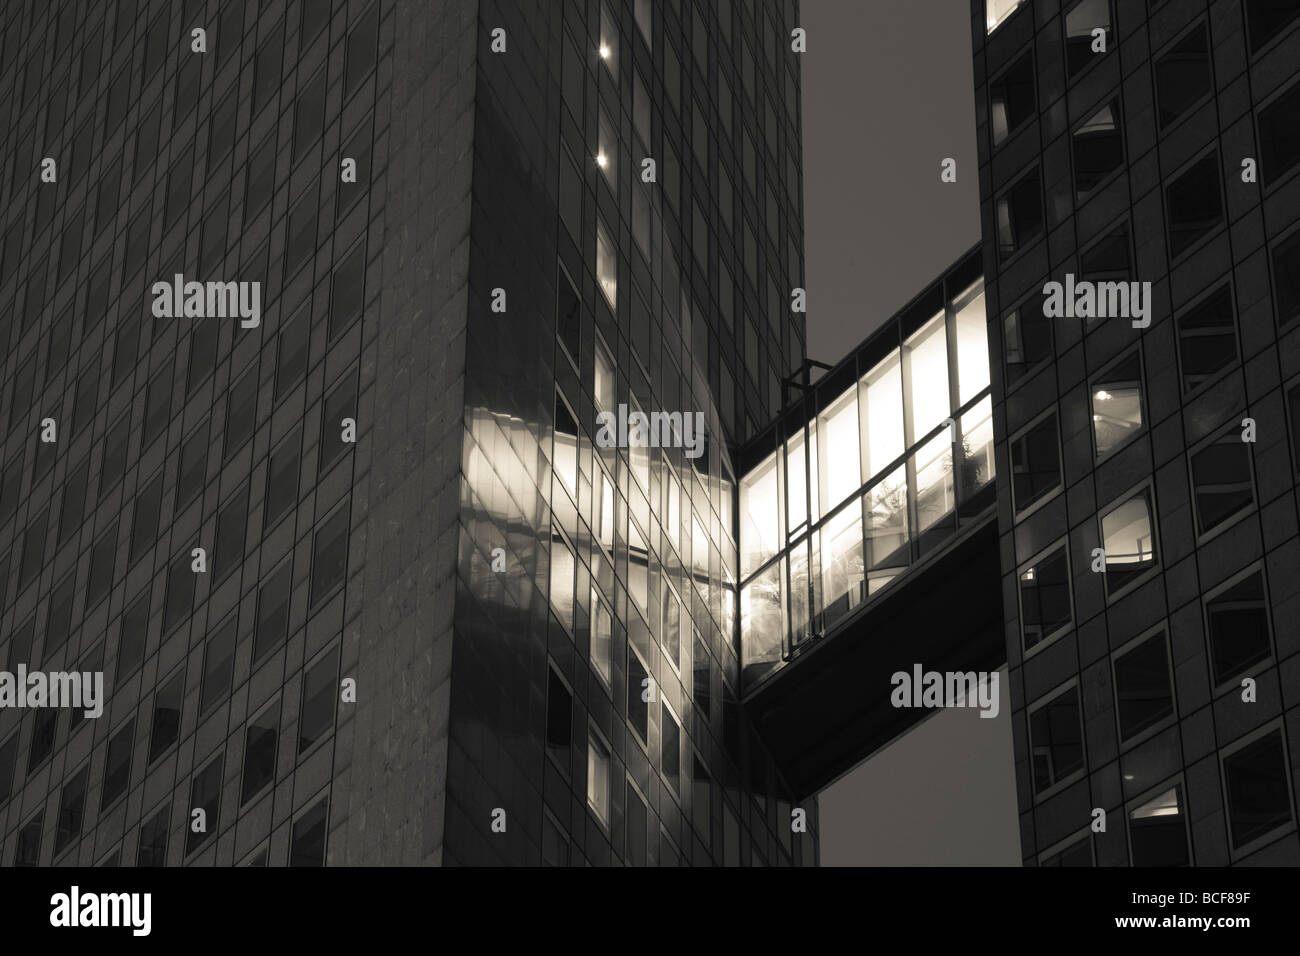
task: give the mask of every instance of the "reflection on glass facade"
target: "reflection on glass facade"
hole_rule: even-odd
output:
[[[991,484],[994,475],[992,409],[982,280],[975,280],[944,300],[912,331],[905,333],[906,318],[892,322],[850,359],[825,375],[824,383],[848,378],[847,387],[822,397],[823,385],[794,407],[773,437],[776,448],[740,478],[741,658],[746,691],[905,572],[949,541],[967,521],[992,505]]]

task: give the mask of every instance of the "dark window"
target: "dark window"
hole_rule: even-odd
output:
[[[168,176],[164,221],[164,230],[169,229],[182,218],[190,204],[190,195],[194,165],[192,147],[184,153],[177,162],[173,164]]]
[[[270,529],[285,514],[297,505],[299,474],[299,451],[301,443],[300,429],[285,439],[271,455],[268,470],[266,497],[264,512],[264,529]]]
[[[187,855],[193,852],[205,843],[209,837],[217,832],[219,821],[221,783],[224,755],[219,755],[192,778],[185,851]],[[195,810],[203,810],[201,817],[195,814]],[[196,829],[200,820],[203,825],[201,829]]]
[[[147,821],[140,829],[136,865],[140,867],[162,867],[166,865],[166,856],[170,807],[165,807]]]
[[[1036,170],[1008,189],[998,200],[996,206],[999,252],[1004,259],[1013,254],[1041,231],[1043,223],[1042,197],[1038,172]]]
[[[1250,50],[1252,55],[1288,27],[1300,14],[1300,5],[1293,0],[1245,0],[1246,17],[1250,42]]]
[[[134,671],[143,658],[147,638],[151,593],[147,590],[140,595],[124,611],[121,619],[115,681],[119,684]]]
[[[130,89],[132,74],[129,65],[120,70],[109,89],[105,124],[109,137],[115,131],[121,128],[128,110],[130,99]]]
[[[219,329],[219,322],[212,318],[200,318],[194,323],[187,366],[187,398],[213,372],[216,363]]]
[[[135,506],[132,519],[129,564],[133,565],[152,548],[156,540],[160,517],[163,486],[163,475],[161,471],[136,497]]]
[[[1166,189],[1166,202],[1171,256],[1177,257],[1220,224],[1223,216],[1218,155],[1211,153],[1195,163],[1178,176]]]
[[[205,420],[182,445],[177,490],[177,508],[178,512],[202,492],[206,479],[207,450],[209,445],[208,424]]]
[[[1109,0],[1079,0],[1065,16],[1066,40],[1066,62],[1069,76],[1073,77],[1087,67],[1094,58],[1103,55],[1100,51],[1094,52],[1094,30],[1100,29],[1104,31],[1104,50],[1109,51],[1113,40],[1110,17]]]
[[[34,867],[39,865],[40,850],[43,815],[43,810],[22,827],[17,836],[14,863],[14,867]]]
[[[546,734],[547,752],[556,758],[566,776],[570,768],[570,758],[572,739],[572,696],[553,666],[548,671]]]
[[[1208,33],[1205,24],[1201,24],[1190,32],[1169,51],[1155,62],[1155,77],[1160,129],[1165,128],[1211,91],[1212,81]]]
[[[286,562],[269,579],[259,592],[257,606],[257,623],[255,636],[254,663],[260,661],[268,653],[283,642],[287,632],[291,578],[291,563]]]
[[[299,6],[301,11],[300,28],[300,50],[305,50],[314,39],[325,27],[329,21],[331,4],[330,0],[300,0]]]
[[[1061,479],[1056,417],[1053,413],[1011,442],[1013,497],[1017,511],[1022,511],[1060,485]]]
[[[13,430],[21,417],[30,409],[32,403],[36,372],[36,356],[34,351],[19,369],[15,377],[14,384],[11,394],[10,430]]]
[[[276,155],[273,131],[267,138],[252,149],[247,164],[247,177],[244,216],[244,222],[249,224],[267,204],[272,196],[275,179],[275,163]]]
[[[161,122],[161,104],[152,109],[139,123],[135,140],[133,170],[133,181],[139,183],[147,170],[153,166],[159,154],[159,138]],[[139,236],[139,244],[136,254],[138,260],[124,271],[124,277],[130,276],[143,262],[150,226],[148,208],[137,217],[131,228],[132,233]],[[132,254],[129,244],[128,251],[128,263]]]
[[[1095,113],[1073,133],[1074,177],[1077,199],[1081,204],[1112,173],[1124,164],[1124,153],[1120,109],[1118,100],[1113,100]]]
[[[279,88],[283,54],[283,28],[278,28],[261,47],[256,56],[253,87],[252,110],[254,116],[268,103]]]
[[[290,859],[290,866],[323,866],[325,861],[328,798],[324,798],[305,813],[294,823],[291,836]]]
[[[45,383],[49,383],[63,368],[67,361],[72,333],[74,316],[71,307],[63,312],[49,333],[45,367]]]
[[[223,63],[239,48],[243,32],[245,0],[233,0],[233,2],[222,2],[221,7],[221,17],[219,26],[218,53],[220,58],[219,62]]]
[[[1300,317],[1300,231],[1297,231],[1278,244],[1273,253],[1273,276],[1275,292],[1275,302],[1279,324],[1285,325]]]
[[[7,741],[0,745],[0,805],[4,804],[11,794],[17,753],[18,734],[14,733]]]
[[[681,793],[680,770],[680,727],[666,704],[661,701],[661,764],[663,775],[674,792]]]
[[[83,655],[76,665],[77,672],[84,674],[95,674],[103,671],[105,643],[101,640],[88,652]],[[72,708],[70,716],[69,735],[76,731],[87,718],[84,709]]]
[[[711,841],[710,799],[711,781],[707,768],[697,754],[693,755],[692,768],[692,821],[697,832],[703,840],[707,851]]]
[[[115,340],[111,385],[111,389],[116,389],[136,367],[138,342],[140,330],[139,319],[129,318],[119,325]]]
[[[364,298],[365,241],[358,243],[334,272],[331,281],[331,300],[328,333],[331,343],[361,315]]]
[[[1026,53],[998,78],[990,84],[991,123],[994,146],[999,145],[1024,122],[1035,116],[1037,112],[1034,71],[1032,54]]]
[[[35,633],[35,619],[34,614],[22,625],[17,629],[10,641],[7,656],[6,670],[13,673],[19,663],[30,666],[34,663],[32,649]]]
[[[1216,686],[1231,680],[1251,667],[1269,658],[1271,654],[1269,612],[1266,602],[1263,575],[1257,572],[1206,601],[1206,611],[1214,682]]]
[[[1024,646],[1027,651],[1072,622],[1068,561],[1065,549],[1061,548],[1020,572],[1019,579]]]
[[[143,62],[143,70],[146,83],[150,80],[158,68],[162,66],[167,54],[167,14],[165,10],[151,24],[145,43]]]
[[[164,635],[188,618],[192,611],[195,588],[195,573],[191,568],[191,557],[188,552],[183,554],[174,561],[169,570],[166,591],[163,627]]]
[[[149,383],[146,402],[146,411],[143,429],[142,448],[146,448],[160,435],[165,433],[170,413],[173,376],[173,364],[169,362]]]
[[[183,669],[155,695],[152,720],[148,763],[153,763],[176,741],[179,733],[184,679]]]
[[[355,420],[357,399],[355,374],[350,373],[327,395],[324,405],[318,467],[318,473],[323,473],[350,445],[343,440],[343,420],[348,417]]]
[[[567,148],[562,146],[559,173],[559,205],[561,220],[565,227],[571,240],[576,243],[580,241],[582,220],[581,215],[583,186],[581,176]]]
[[[94,230],[97,237],[107,225],[114,220],[118,211],[119,193],[121,182],[120,159],[103,173],[98,185]],[[88,315],[88,324],[93,324],[95,317]]]
[[[1030,713],[1029,723],[1032,767],[1035,793],[1040,793],[1066,778],[1084,766],[1083,746],[1077,686],[1071,688]]]
[[[241,798],[241,807],[274,780],[280,709],[277,702],[250,722],[246,731]]]
[[[227,404],[223,459],[227,460],[251,437],[256,423],[257,401],[257,368],[254,364],[230,390]]]
[[[21,485],[23,476],[23,454],[21,450],[12,464],[4,470],[3,477],[0,481],[0,523],[5,522],[15,513],[20,500]],[[89,467],[83,464],[83,468]]]
[[[173,119],[173,129],[177,128],[189,115],[197,105],[199,94],[203,56],[182,52],[181,64],[176,77]]]
[[[1180,316],[1177,321],[1184,391],[1190,391],[1237,360],[1236,336],[1231,285],[1225,284],[1200,303]]]
[[[81,376],[78,381],[70,430],[74,438],[78,437],[89,429],[97,411],[98,388],[98,361],[96,360]]]
[[[89,479],[89,461],[87,460],[67,475],[60,510],[58,541],[60,545],[68,541],[73,534],[81,529],[85,508]]]
[[[326,83],[326,72],[323,67],[304,86],[299,92],[295,105],[293,152],[294,163],[302,158],[308,148],[318,140],[323,130]]]
[[[1186,810],[1181,786],[1174,786],[1131,811],[1129,817],[1132,866],[1182,866],[1189,862],[1187,840]]]
[[[117,537],[118,527],[115,522],[92,546],[86,598],[86,609],[90,609],[108,592],[114,577],[117,548]]]
[[[1114,670],[1120,740],[1126,741],[1158,723],[1173,713],[1173,695],[1170,677],[1166,635],[1160,632],[1114,659]]]
[[[1293,168],[1300,160],[1300,83],[1295,83],[1289,90],[1259,113],[1259,125],[1261,149],[1260,164],[1264,185],[1272,185]]]
[[[1249,445],[1242,441],[1238,427],[1234,426],[1218,438],[1191,455],[1191,466],[1198,533],[1203,534],[1223,523],[1254,504],[1254,498]]]
[[[299,267],[310,259],[315,249],[318,205],[316,189],[314,184],[299,201],[290,213],[289,228],[285,253],[285,274],[286,280],[296,272]]]
[[[75,590],[75,569],[54,587],[48,605],[44,654],[47,659],[65,644],[70,634]]]
[[[109,309],[109,293],[112,277],[111,267],[112,263],[111,254],[106,254],[103,260],[91,275],[87,296],[85,320],[87,330],[95,328],[106,315]],[[113,169],[110,174],[116,173]]]
[[[56,741],[59,710],[54,708],[43,708],[36,711],[30,745],[27,771],[28,777],[45,762],[53,751]]]
[[[237,616],[232,614],[205,646],[200,704],[200,713],[205,713],[212,707],[225,700],[231,686],[237,630]]]
[[[629,724],[645,744],[648,740],[649,698],[657,696],[644,666],[639,657],[629,646],[627,680],[627,707]]]
[[[214,108],[210,123],[208,170],[216,171],[221,160],[228,156],[233,147],[236,138],[234,134],[238,101],[237,86]],[[223,5],[223,14],[227,5]]]
[[[1090,838],[1085,838],[1048,857],[1041,859],[1039,863],[1039,867],[1092,867],[1094,863]]]
[[[339,652],[334,648],[308,670],[303,685],[299,730],[298,753],[303,753],[313,744],[326,736],[334,729],[335,699],[338,692],[338,668]]]
[[[314,541],[310,604],[314,606],[333,591],[335,587],[342,583],[346,575],[348,551],[350,508],[345,503],[316,532]]]
[[[556,321],[558,334],[562,344],[576,364],[581,368],[581,306],[580,299],[566,270],[561,265],[558,270],[557,288],[558,286]]]
[[[647,813],[646,806],[629,781],[626,786],[626,807],[627,851],[626,862],[631,866],[645,866],[647,862]]]
[[[133,717],[111,737],[107,748],[101,802],[101,813],[118,797],[128,789],[130,780],[130,771],[134,745],[134,727],[135,721]]]
[[[275,400],[279,401],[297,382],[305,372],[307,362],[310,328],[309,299],[278,336],[276,377],[275,382]]]
[[[1157,564],[1149,492],[1144,490],[1125,501],[1105,514],[1101,520],[1107,594],[1113,594]]]
[[[1293,452],[1293,464],[1296,472],[1300,474],[1300,386],[1292,387],[1287,395],[1290,417],[1290,425],[1291,441]]]
[[[247,530],[248,488],[246,484],[227,501],[219,513],[213,560],[213,574],[215,582],[220,582],[243,561]]]
[[[697,633],[694,644],[692,696],[703,725],[707,727],[710,722],[711,694],[710,675],[710,654]]]
[[[352,135],[345,145],[343,156],[355,160],[356,166],[356,182],[339,182],[337,189],[336,219],[341,218],[359,198],[368,192],[370,181],[371,154],[373,138],[371,121],[368,117]]]
[[[1291,800],[1288,787],[1289,767],[1280,729],[1275,730],[1223,759],[1223,768],[1227,799],[1227,808],[1233,847],[1238,849],[1292,821]]]
[[[1135,352],[1101,375],[1091,387],[1092,418],[1097,457],[1101,457],[1123,444],[1142,428],[1141,367],[1139,355]]]
[[[18,585],[20,591],[38,575],[44,563],[48,516],[47,509],[35,517],[25,530]]]
[[[1130,252],[1129,227],[1127,222],[1122,222],[1080,255],[1080,279],[1096,282],[1128,282],[1132,276],[1132,262]],[[1124,314],[1127,307],[1120,303],[1128,302],[1125,287],[1121,286],[1118,294],[1122,297],[1118,300],[1107,297],[1105,311],[1111,316]],[[1098,288],[1097,312],[1101,311],[1102,297],[1109,294]]]
[[[56,828],[54,851],[56,857],[66,848],[80,837],[83,824],[89,764],[80,769],[64,786],[62,790]]]
[[[373,3],[370,8],[360,19],[348,34],[345,71],[344,92],[345,98],[351,96],[374,68],[377,48],[378,20],[378,5]]]
[[[109,432],[104,440],[99,483],[99,496],[101,500],[124,475],[126,469],[130,423],[129,417],[123,417]]]

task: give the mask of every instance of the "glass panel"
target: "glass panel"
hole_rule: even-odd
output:
[[[811,610],[817,603],[810,598],[810,582],[816,582],[815,572],[810,576],[809,566],[811,561],[816,562],[816,555],[810,555],[810,541],[806,538],[792,547],[789,557],[790,579],[790,601],[789,606],[791,641],[792,646],[797,646],[802,642],[815,635],[818,630],[811,621]],[[817,548],[814,541],[813,549]]]
[[[989,483],[995,476],[991,396],[987,396],[961,417],[962,489],[963,501],[967,500],[977,491]]]
[[[990,380],[984,288],[981,280],[960,295],[954,304],[957,347],[959,396],[958,404],[963,405],[989,386]]]
[[[595,350],[594,397],[598,409],[606,411],[615,411],[615,390],[613,366],[603,347],[598,344]]]
[[[904,439],[901,364],[899,351],[895,350],[889,357],[880,363],[861,380],[860,394],[864,474],[869,478],[873,477],[904,453]]]
[[[1148,497],[1143,493],[1131,499],[1104,516],[1102,520],[1103,544],[1105,555],[1107,593],[1113,592],[1154,564],[1155,558]]]
[[[813,482],[811,492],[812,521],[816,521],[819,513],[817,443],[815,430],[809,436],[807,462],[805,456],[804,432],[800,429],[787,443],[787,496],[789,536],[794,537],[807,531],[808,516],[808,487],[805,480],[806,466],[811,466]]]
[[[991,33],[999,25],[1021,4],[1024,0],[986,0],[986,32]]]
[[[821,566],[824,619],[823,626],[828,627],[860,603],[863,597],[864,566],[863,561],[863,529],[861,508],[853,505],[843,509],[828,520],[819,532],[820,542],[819,555]]]
[[[773,454],[741,481],[741,575],[743,579],[777,553],[781,542],[780,520],[782,512],[778,486],[777,456]]]
[[[779,666],[782,653],[782,636],[784,632],[784,579],[785,561],[775,563],[741,590],[741,622],[743,674],[746,686]]]
[[[911,439],[917,441],[948,417],[950,410],[945,317],[940,313],[917,332],[905,343],[904,354],[908,375],[908,416],[911,426]]]
[[[835,400],[819,417],[818,433],[820,437],[818,450],[821,499],[829,509],[858,491],[861,487],[860,458],[856,386]]]
[[[919,449],[913,459],[916,471],[917,491],[917,532],[922,535],[940,525],[943,518],[951,513],[955,504],[952,468],[952,442],[947,432],[941,432]]]
[[[1188,861],[1185,813],[1181,805],[1181,787],[1176,786],[1130,812],[1131,863],[1135,866],[1170,866],[1185,865]]]
[[[1097,455],[1102,456],[1122,443],[1142,427],[1142,419],[1139,359],[1135,355],[1114,369],[1093,387],[1092,398],[1093,420]]]
[[[869,594],[874,593],[907,568],[910,558],[908,541],[906,468],[900,467],[881,480],[863,496],[865,520],[865,553]]]
[[[611,309],[617,309],[617,258],[614,247],[603,224],[597,223],[597,275],[598,283]]]

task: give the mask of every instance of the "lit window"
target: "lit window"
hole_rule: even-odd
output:
[[[1105,557],[1105,574],[1107,594],[1113,594],[1156,564],[1157,559],[1151,519],[1149,492],[1143,491],[1102,516],[1102,538]]]
[[[741,508],[742,578],[748,577],[752,572],[777,553],[781,545],[781,501],[778,493],[779,473],[777,458],[774,454],[741,480]]]
[[[613,364],[602,345],[598,343],[595,350],[594,397],[598,410],[615,412],[615,384]]]
[[[1029,718],[1029,726],[1034,792],[1038,795],[1084,767],[1084,759],[1078,688],[1074,686],[1032,711]]]
[[[1003,22],[1022,4],[1025,0],[986,0],[986,31],[991,33]]]
[[[789,538],[793,539],[806,532],[810,518],[815,522],[819,514],[818,479],[819,470],[817,455],[818,444],[816,429],[810,429],[806,460],[804,432],[801,428],[786,442],[786,477]],[[811,488],[807,480],[807,474],[810,467],[812,474]],[[856,436],[854,436],[853,450],[856,455]],[[844,458],[844,450],[840,449],[839,458]]]
[[[615,504],[613,484],[601,468],[599,486],[599,495],[593,502],[594,514],[592,523],[599,542],[606,550],[612,552],[614,540]]]
[[[897,349],[862,378],[859,391],[861,408],[859,413],[864,433],[861,440],[865,454],[865,471],[868,478],[873,477],[899,457],[904,451],[902,384],[900,354]]]
[[[551,602],[557,616],[570,633],[573,627],[574,591],[574,574],[575,568],[574,557],[566,542],[555,536],[552,540],[550,568],[550,580]]]
[[[600,35],[598,47],[598,55],[609,71],[610,76],[617,82],[618,74],[618,33],[617,26],[610,13],[608,6],[602,4],[600,15]]]
[[[616,188],[616,161],[618,154],[618,142],[617,130],[607,113],[602,109],[600,113],[598,128],[598,143],[595,161],[612,188]]]
[[[577,497],[578,475],[578,427],[566,404],[557,393],[555,401],[555,422],[553,434],[554,448],[553,454],[555,471],[567,488],[570,495]]]
[[[976,283],[959,295],[954,302],[958,381],[958,405],[964,405],[990,385],[990,377],[984,290],[982,281]]]
[[[908,382],[908,414],[913,442],[919,441],[948,417],[950,409],[946,328],[943,313],[939,313],[905,342],[903,353]]]
[[[602,824],[608,826],[609,818],[609,751],[593,731],[589,731],[587,770],[587,800],[588,806]]]
[[[858,408],[856,388],[852,388],[832,403],[818,418],[818,445],[816,450],[819,458],[818,478],[824,510],[828,510],[861,488],[859,437],[857,413]],[[791,508],[793,515],[800,504]],[[945,400],[944,405],[946,415],[947,404]]]
[[[1130,812],[1129,823],[1132,866],[1179,866],[1188,864],[1186,817],[1180,785],[1167,790]]]
[[[1135,353],[1102,376],[1091,388],[1092,415],[1097,457],[1102,457],[1121,445],[1142,428],[1141,376],[1139,356]]]
[[[603,223],[597,223],[597,259],[596,268],[598,284],[611,309],[617,309],[617,257],[615,248]]]

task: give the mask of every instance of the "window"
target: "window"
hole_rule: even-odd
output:
[[[115,681],[119,684],[136,669],[143,658],[147,638],[151,593],[147,588],[123,612],[119,632],[119,646],[117,658]]]
[[[85,765],[62,788],[55,835],[54,856],[56,857],[80,836],[84,817],[86,790],[89,766]]]
[[[70,634],[75,586],[75,569],[55,586],[50,596],[47,613],[44,656],[48,658],[65,644]]]
[[[1206,599],[1206,615],[1211,657],[1211,668],[1215,687],[1231,681],[1272,656],[1269,613],[1262,572],[1257,571]]]
[[[179,733],[184,681],[184,668],[176,676],[155,695],[153,711],[148,762],[152,764],[177,740]]]
[[[1155,62],[1155,77],[1159,126],[1162,131],[1212,90],[1212,80],[1207,26],[1202,22]]]
[[[1077,201],[1083,203],[1104,180],[1124,164],[1124,153],[1119,101],[1113,100],[1095,113],[1080,127],[1075,130],[1073,135],[1074,177]]]
[[[166,865],[167,843],[170,805],[155,813],[140,829],[136,866],[141,867],[162,867]]]
[[[321,474],[348,449],[350,443],[343,441],[344,419],[355,419],[357,398],[355,373],[347,373],[325,398],[318,467],[318,474]]]
[[[1032,710],[1029,716],[1029,727],[1034,793],[1040,794],[1059,783],[1084,767],[1083,739],[1077,685],[1072,687]]]
[[[350,512],[349,504],[345,502],[317,531],[314,537],[310,603],[313,607],[333,592],[345,579],[347,566]]]
[[[618,78],[618,63],[619,41],[618,27],[607,4],[602,3],[599,22],[600,32],[598,50],[598,55],[609,71],[609,75],[617,85]]]
[[[1080,279],[1093,282],[1129,282],[1133,276],[1128,223],[1124,221],[1080,254]],[[1103,290],[1097,290],[1097,307],[1094,314],[1088,317],[1089,324],[1103,314],[1125,316],[1130,308],[1126,285],[1120,285],[1115,297]]]
[[[227,461],[253,434],[256,418],[258,368],[254,366],[231,388],[227,402],[223,457],[223,461]]]
[[[649,702],[657,697],[656,688],[639,656],[629,644],[628,651],[627,690],[627,710],[629,724],[644,744],[648,742]]]
[[[557,294],[556,319],[557,335],[575,365],[581,366],[581,301],[564,265],[557,265]]]
[[[246,729],[240,805],[244,806],[265,787],[274,780],[280,709],[278,701],[251,721]]]
[[[1273,831],[1290,823],[1292,819],[1291,798],[1289,790],[1289,767],[1281,730],[1276,729],[1223,758],[1223,773],[1230,833],[1234,849],[1239,850]]]
[[[204,421],[182,445],[177,488],[177,512],[182,509],[201,493],[206,482],[207,453],[209,445],[209,435],[208,422]]]
[[[232,614],[205,646],[203,660],[203,670],[200,694],[200,714],[205,713],[215,705],[224,701],[230,689],[233,673],[235,648],[237,633],[237,615]]]
[[[1186,814],[1181,785],[1166,790],[1130,812],[1129,819],[1131,858],[1133,866],[1181,866],[1189,863]]]
[[[1250,451],[1250,445],[1242,441],[1239,427],[1235,424],[1190,456],[1192,480],[1198,534],[1204,534],[1254,505],[1254,499]]]
[[[83,674],[89,674],[104,673],[105,642],[101,640],[96,643],[92,649],[84,653],[75,666],[77,671]],[[84,709],[73,708],[70,715],[69,732],[70,737],[87,719]]]
[[[218,830],[222,774],[224,755],[219,755],[192,778],[188,818],[191,822],[186,831],[186,842],[185,851],[187,855],[193,852],[205,843]],[[203,810],[201,819],[204,825],[202,829],[196,829],[194,810]]]
[[[23,475],[23,458],[21,450],[12,464],[4,470],[3,477],[0,481],[0,523],[5,522],[15,513],[20,500],[20,493]],[[76,505],[80,509],[84,503],[84,500]],[[80,523],[80,513],[76,521]]]
[[[268,580],[259,592],[257,606],[257,622],[254,643],[254,663],[261,661],[269,652],[283,642],[287,633],[291,579],[291,562],[286,561]]]
[[[247,530],[248,487],[246,483],[222,508],[218,515],[213,562],[213,582],[220,582],[243,561]]]
[[[1061,469],[1056,414],[1052,413],[1011,442],[1012,487],[1016,511],[1023,511],[1061,485]]]
[[[18,585],[20,591],[25,587],[39,574],[44,562],[48,517],[48,509],[33,519],[24,532],[23,546]]]
[[[226,158],[233,148],[236,138],[234,134],[238,103],[238,89],[234,88],[213,110],[211,120],[211,131],[209,135],[209,147],[210,151],[208,165],[210,170],[217,171],[222,160]],[[223,4],[223,14],[230,8]]]
[[[598,341],[595,350],[594,399],[598,410],[615,412],[615,384],[613,364],[603,346]]]
[[[572,735],[572,695],[553,665],[548,668],[547,708],[546,715],[546,741],[547,753],[554,757],[562,771],[568,775],[570,762],[569,758]]]
[[[1074,77],[1090,64],[1094,56],[1110,49],[1112,42],[1109,0],[1080,0],[1065,16],[1067,70],[1070,77]],[[1101,30],[1105,33],[1102,48],[1094,53],[1094,47],[1099,41],[1094,36],[1095,30]]]
[[[7,741],[0,745],[0,805],[7,801],[12,792],[12,786],[18,746],[18,734],[14,733]]]
[[[267,475],[266,501],[264,509],[264,528],[269,531],[282,516],[297,505],[299,480],[301,433],[300,428],[285,439],[271,455]]]
[[[131,762],[134,748],[135,720],[133,716],[111,738],[107,748],[100,809],[101,813],[111,805],[113,801],[126,792],[129,786]]]
[[[220,328],[218,320],[211,318],[196,319],[191,337],[187,367],[187,399],[202,384],[215,369]]]
[[[309,300],[298,311],[278,336],[277,357],[274,398],[277,402],[302,378],[307,365],[310,328]]]
[[[1166,203],[1171,257],[1178,257],[1220,224],[1223,217],[1220,184],[1220,171],[1217,153],[1210,153],[1182,172],[1166,189]]]
[[[331,281],[331,300],[328,330],[328,338],[331,343],[361,315],[364,299],[365,255],[365,243],[363,239],[355,245],[346,258],[334,271]]]
[[[564,400],[557,391],[554,404],[553,463],[556,474],[567,488],[570,495],[576,499],[578,487],[578,427]],[[554,504],[560,506],[558,500]]]
[[[130,429],[130,418],[126,416],[106,435],[102,454],[99,487],[99,496],[101,500],[116,484],[123,476],[126,469],[128,445]]]
[[[1090,838],[1086,837],[1073,843],[1069,846],[1047,856],[1041,857],[1038,864],[1040,868],[1047,867],[1057,868],[1070,867],[1090,867],[1094,865],[1092,846]]]
[[[647,808],[629,779],[626,784],[626,862],[631,866],[645,866],[647,862]]]
[[[38,710],[34,719],[29,751],[27,774],[29,776],[44,763],[53,751],[57,735],[58,710],[51,708]]]
[[[1072,622],[1069,568],[1066,549],[1061,547],[1022,570],[1019,575],[1022,632],[1026,651],[1046,641]]]
[[[617,193],[617,168],[620,151],[617,128],[604,109],[599,110],[598,137],[595,159],[597,167],[601,170],[608,185]]]
[[[374,67],[378,43],[378,5],[374,3],[360,19],[348,34],[344,86],[344,97],[350,97],[370,74]]]
[[[356,160],[357,178],[355,183],[338,183],[337,191],[336,219],[339,219],[354,206],[359,199],[368,193],[370,181],[371,153],[373,142],[373,134],[371,120],[367,117],[347,141],[343,155]]]
[[[1126,743],[1172,714],[1174,705],[1166,634],[1162,632],[1142,640],[1136,645],[1116,656],[1114,660],[1114,676],[1120,741]]]
[[[280,81],[283,52],[283,27],[276,30],[257,52],[254,67],[254,77],[252,93],[252,112],[255,116],[272,98],[280,86]]]
[[[1273,101],[1259,113],[1260,163],[1262,178],[1265,185],[1270,187],[1300,162],[1300,83],[1294,83],[1289,90]]]
[[[593,667],[607,687],[611,684],[612,677],[613,638],[612,633],[612,614],[601,598],[594,585],[591,590],[591,659]]]
[[[194,166],[192,148],[185,152],[168,173],[167,187],[164,211],[164,230],[170,229],[175,223],[181,219],[190,206],[190,196]]]
[[[1034,69],[1032,53],[1026,53],[990,85],[990,117],[994,146],[1000,145],[1025,122],[1035,116],[1037,112]]]
[[[1004,340],[1004,356],[1006,364],[1008,382],[1013,383],[1024,377],[1031,369],[1053,353],[1051,322],[1037,317],[1031,312],[1022,317],[1018,309],[1009,313],[1003,320]]]
[[[1253,55],[1286,29],[1300,14],[1300,7],[1292,0],[1245,0],[1246,18],[1250,42],[1250,50]]]
[[[316,235],[318,204],[316,189],[313,184],[297,202],[290,214],[285,254],[285,274],[286,280],[293,275],[303,263],[310,259],[316,247]]]
[[[1034,170],[1011,187],[997,200],[996,209],[999,254],[1004,259],[1008,258],[1024,246],[1042,230],[1043,214],[1040,184],[1038,171]]]
[[[326,851],[328,797],[322,799],[305,812],[293,825],[291,837],[289,865],[299,867],[324,867]]]
[[[98,364],[97,362],[84,372],[78,381],[71,427],[71,431],[74,437],[78,437],[87,431],[94,419],[98,408]]]
[[[302,754],[315,743],[330,734],[334,728],[335,705],[338,683],[339,650],[335,648],[329,651],[307,671],[303,686],[299,727],[298,753]]]
[[[609,825],[609,751],[594,730],[589,730],[587,769],[587,805],[603,826]]]
[[[173,563],[168,572],[163,625],[163,634],[167,633],[188,618],[193,608],[196,574],[191,567],[191,555],[185,551]]]
[[[1191,391],[1237,360],[1237,350],[1232,291],[1230,284],[1224,284],[1195,306],[1182,314],[1177,321],[1184,391]]]
[[[637,27],[647,46],[653,49],[652,24],[652,0],[634,0],[634,16]]]
[[[19,830],[16,843],[14,862],[14,867],[34,867],[39,865],[41,835],[43,820],[43,810]]]
[[[550,553],[550,601],[556,615],[568,633],[572,634],[574,623],[574,614],[575,594],[574,589],[575,561],[573,553],[567,543],[557,534],[552,537]]]
[[[276,154],[274,138],[274,131],[264,137],[263,141],[252,147],[247,162],[246,187],[243,220],[246,224],[251,222],[269,202],[272,196],[275,180],[275,166]]]
[[[1149,490],[1143,490],[1102,516],[1102,539],[1105,556],[1105,582],[1108,595],[1114,595],[1131,582],[1156,565],[1157,559],[1152,525]]]
[[[912,442],[919,441],[947,417],[950,410],[946,329],[944,315],[941,311],[907,339],[903,349],[903,365],[908,395],[907,412]],[[853,474],[853,484],[857,484],[857,475]],[[823,445],[830,436],[823,436]]]
[[[597,222],[597,255],[596,272],[598,284],[611,310],[617,310],[617,253],[603,222]]]
[[[299,5],[301,12],[300,39],[300,51],[306,50],[314,39],[320,34],[330,20],[330,0],[303,0]]]
[[[1142,426],[1141,375],[1140,355],[1136,351],[1102,375],[1091,387],[1092,418],[1097,458],[1101,458],[1122,445],[1139,432]]]
[[[1297,231],[1278,244],[1273,252],[1273,277],[1278,321],[1280,325],[1285,325],[1300,317],[1300,231]]]
[[[307,148],[313,145],[319,138],[323,130],[326,87],[326,71],[322,67],[299,91],[295,105],[293,148],[293,159],[295,163],[305,155]]]
[[[678,721],[666,702],[661,699],[661,768],[665,779],[674,793],[681,794],[680,770],[681,766],[681,735]]]
[[[117,538],[118,526],[115,522],[95,543],[92,548],[86,597],[86,610],[91,609],[108,592],[114,576],[117,547]]]
[[[991,33],[1003,22],[1022,4],[1025,0],[985,0],[986,16],[986,33]]]

